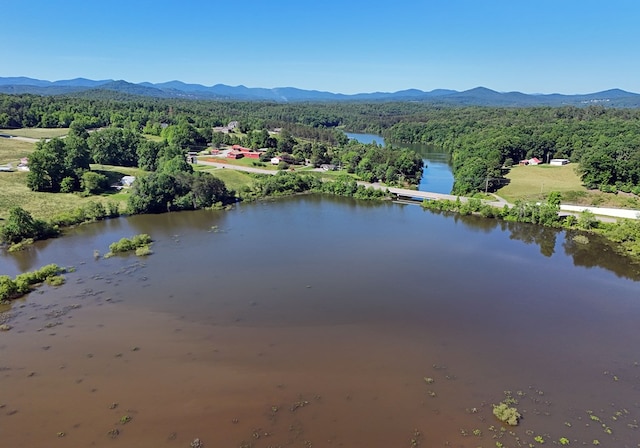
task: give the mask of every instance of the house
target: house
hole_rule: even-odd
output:
[[[240,159],[244,157],[244,155],[242,152],[234,150],[232,150],[227,153],[226,157],[232,159]]]
[[[197,160],[198,152],[194,151],[189,151],[186,156],[187,160],[188,163],[197,164]]]
[[[332,164],[321,164],[320,167],[322,170],[327,171],[335,171],[336,169],[336,165]]]
[[[543,162],[539,159],[535,157],[532,158],[528,160],[528,162],[529,165],[537,165],[542,163]]]
[[[120,181],[120,184],[124,187],[129,187],[132,185],[136,178],[135,176],[123,176]]]
[[[567,159],[551,159],[549,163],[551,165],[560,166],[568,164],[570,161]]]
[[[238,128],[238,122],[236,121],[232,121],[226,126],[217,126],[213,127],[213,132],[218,132],[228,134],[229,132],[233,132],[233,131],[237,126]]]

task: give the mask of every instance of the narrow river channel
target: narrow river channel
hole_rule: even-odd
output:
[[[422,157],[425,164],[425,168],[418,189],[420,191],[424,191],[447,194],[451,193],[454,181],[449,154],[442,149],[432,145],[420,144],[394,144],[394,146],[406,147],[415,151]],[[351,133],[346,133],[347,137],[358,141],[362,143],[375,143],[379,145],[385,145],[385,139],[381,136],[373,134]]]

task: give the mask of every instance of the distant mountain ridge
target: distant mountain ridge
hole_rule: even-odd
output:
[[[393,92],[380,92],[349,94],[342,94],[323,91],[298,89],[293,87],[263,88],[250,88],[242,85],[236,86],[217,84],[209,87],[198,84],[191,84],[176,80],[160,83],[132,83],[122,80],[92,80],[84,78],[78,78],[67,80],[49,81],[23,77],[0,77],[0,93],[15,94],[58,95],[68,95],[88,97],[102,96],[106,94],[160,98],[175,98],[199,100],[228,100],[251,101],[296,102],[367,101],[414,101],[448,105],[500,106],[505,107],[558,106],[568,105],[581,106],[597,104],[609,107],[640,107],[640,94],[614,89],[594,93],[574,95],[554,94],[526,94],[519,92],[499,92],[483,87],[462,91],[439,89],[428,91],[410,89]]]

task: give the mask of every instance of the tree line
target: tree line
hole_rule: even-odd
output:
[[[436,106],[420,102],[358,103],[303,103],[287,104],[264,102],[196,101],[131,97],[42,97],[34,95],[0,95],[0,127],[65,127],[76,121],[88,128],[114,127],[157,135],[165,134],[192,149],[202,149],[206,143],[251,145],[264,136],[263,131],[282,127],[295,137],[331,147],[345,145],[343,130],[381,134],[391,143],[432,143],[451,153],[455,180],[454,191],[460,194],[499,187],[503,173],[502,168],[534,156],[546,162],[552,158],[566,158],[579,163],[582,180],[587,188],[640,193],[640,111],[636,109],[616,109],[599,106],[577,107],[545,107],[517,108]],[[212,127],[225,124],[233,120],[239,121],[241,133],[246,136],[212,133]],[[276,141],[262,138],[261,146],[273,149]],[[298,155],[307,157],[311,151],[302,148]]]

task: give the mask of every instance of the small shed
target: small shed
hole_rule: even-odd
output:
[[[532,158],[528,160],[528,162],[529,165],[538,165],[542,163],[543,162],[539,159],[535,157]]]
[[[121,185],[125,187],[129,187],[132,185],[136,178],[135,176],[123,176],[120,181]]]

